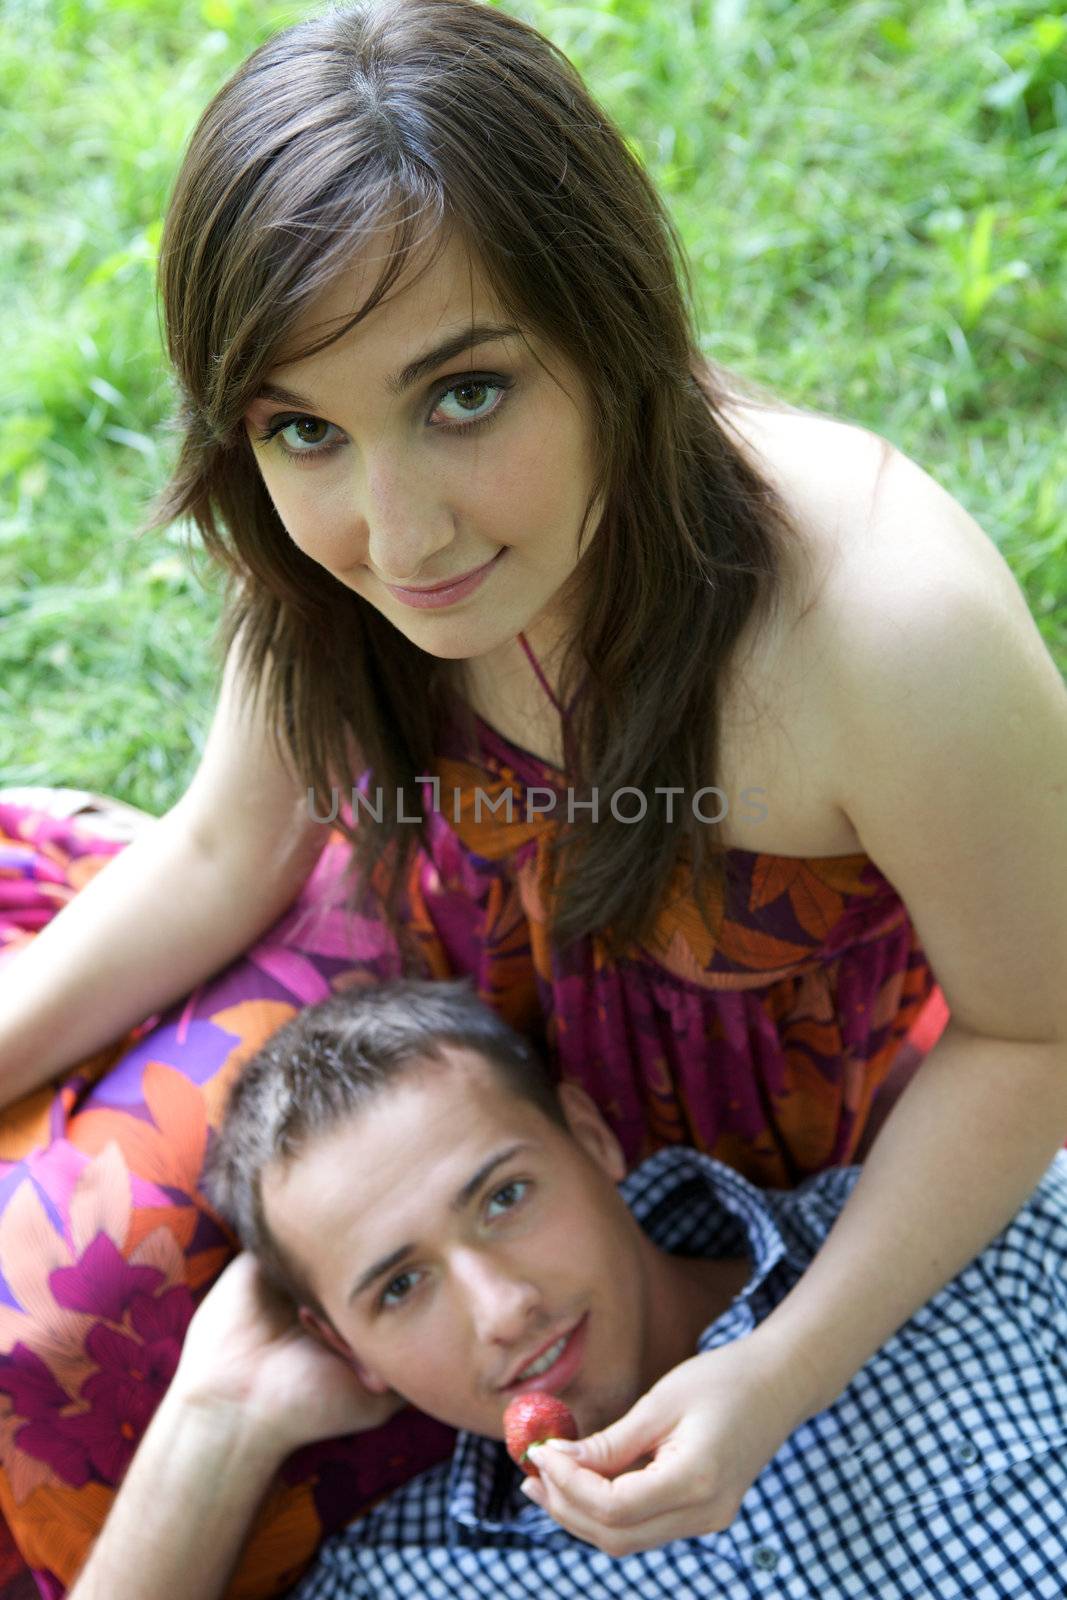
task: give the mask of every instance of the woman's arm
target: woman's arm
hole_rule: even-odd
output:
[[[219,702],[200,765],[186,794],[163,818],[147,825],[27,946],[0,969],[0,1105],[10,1103],[187,992],[247,947],[292,901],[315,863],[330,830],[309,817],[304,789],[273,747],[261,694],[253,700],[240,675],[234,650],[224,672]]]
[[[760,1325],[759,1337],[776,1348],[780,1372],[790,1374],[795,1396],[795,1427],[833,1403],[868,1359],[924,1304],[998,1236],[1032,1193],[1067,1135],[1067,1046],[975,1035],[952,1021],[883,1125],[845,1208],[816,1258],[777,1310]]]
[[[833,1403],[875,1352],[1004,1229],[1036,1187],[1067,1133],[1067,693],[1005,564],[965,512],[913,465],[895,456],[859,564],[833,573],[838,597],[823,612],[839,745],[826,759],[842,806],[866,850],[906,903],[952,1014],[951,1023],[892,1108],[825,1243],[786,1297],[745,1337],[697,1356],[668,1374],[619,1421],[573,1446],[546,1445],[537,1456],[543,1480],[532,1492],[572,1532],[613,1556],[728,1527],[760,1471],[797,1427]],[[628,1470],[654,1446],[657,1458],[646,1470]]]
[[[1067,692],[1005,563],[965,511],[910,461],[894,456],[862,563],[845,574],[828,620],[827,648],[835,651],[838,800],[871,857],[903,897],[950,1008],[951,1024],[910,1082],[878,1134],[848,1203],[808,1271],[758,1331],[796,1376],[798,1408],[806,1418],[833,1401],[875,1349],[1007,1226],[1067,1137]]]

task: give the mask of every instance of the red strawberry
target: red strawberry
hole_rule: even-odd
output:
[[[574,1417],[565,1403],[553,1395],[539,1391],[529,1391],[514,1396],[506,1407],[503,1420],[505,1444],[509,1455],[529,1475],[540,1477],[538,1469],[526,1454],[531,1445],[553,1438],[578,1439],[578,1432]]]

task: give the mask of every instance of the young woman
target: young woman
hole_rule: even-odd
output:
[[[221,695],[202,761],[186,795],[127,844],[13,799],[5,808],[9,956],[0,971],[3,1335],[0,1503],[43,1589],[58,1594],[79,1567],[173,1367],[194,1304],[234,1251],[198,1187],[205,1149],[233,1073],[294,1008],[342,987],[408,972],[469,974],[486,1000],[547,1047],[560,1075],[586,1086],[634,1162],[668,1141],[698,1145],[766,1186],[786,1186],[871,1150],[849,1205],[802,1283],[742,1346],[685,1363],[641,1515],[649,1536],[706,1532],[711,1501],[738,1500],[798,1422],[828,1404],[888,1336],[1006,1225],[1066,1137],[1067,696],[1015,583],[989,538],[921,469],[870,432],[758,397],[699,355],[680,244],[648,179],[560,52],[526,24],[474,0],[397,0],[335,12],[273,37],[221,89],[194,132],[166,218],[160,281],[181,402],[182,450],[155,520],[191,517],[230,577]],[[449,1449],[450,1432],[408,1411],[376,1433],[298,1452],[264,1505],[239,1572],[242,1595],[280,1593],[328,1532]],[[870,1145],[872,1100],[938,984],[952,1021]],[[630,1466],[623,1423],[599,1442],[605,1471]]]

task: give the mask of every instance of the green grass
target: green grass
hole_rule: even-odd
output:
[[[915,457],[970,509],[1004,553],[1060,670],[1067,667],[1067,277],[1067,6],[998,0],[943,7],[918,0],[671,0],[590,0],[581,6],[526,0],[511,9],[549,34],[571,57],[666,193],[694,263],[706,350],[793,400],[869,425]],[[0,182],[4,271],[0,348],[0,781],[92,786],[159,813],[177,799],[195,767],[213,700],[217,584],[194,571],[180,531],[132,536],[174,446],[164,427],[171,400],[159,342],[152,273],[163,211],[184,143],[203,105],[233,67],[268,33],[319,8],[241,0],[0,0]]]

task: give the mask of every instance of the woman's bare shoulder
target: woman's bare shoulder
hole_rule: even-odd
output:
[[[736,400],[719,415],[741,452],[775,492],[787,516],[790,533],[780,544],[782,563],[778,602],[771,612],[754,617],[735,656],[736,667],[752,684],[773,683],[773,698],[780,701],[785,682],[804,680],[811,689],[820,638],[833,627],[835,610],[845,604],[862,559],[862,547],[873,512],[878,480],[892,446],[865,428],[819,414]]]
[[[1012,609],[1025,608],[1025,600],[996,545],[971,514],[930,473],[884,437],[863,426],[821,414],[745,404],[732,405],[727,419],[742,447],[779,494],[797,534],[794,561],[786,547],[786,613],[794,625],[810,616],[814,627],[839,637],[842,624],[874,605],[883,616],[894,604],[910,608],[932,595],[977,584],[995,590]]]
[[[754,618],[734,656],[724,698],[723,762],[743,783],[760,784],[782,798],[774,838],[758,847],[788,853],[843,853],[860,845],[840,803],[843,774],[852,762],[845,709],[862,697],[872,720],[890,677],[903,640],[924,639],[930,673],[938,672],[937,631],[956,614],[971,614],[977,593],[1011,622],[1020,640],[1036,632],[1024,598],[996,545],[963,506],[906,454],[869,429],[820,415],[761,406],[738,406],[725,420],[756,467],[777,491],[796,536],[785,542],[780,603],[769,617]]]
[[[821,414],[737,400],[723,414],[723,419],[743,452],[778,495],[798,536],[799,550],[807,569],[822,582],[848,555],[870,513],[880,471],[893,447],[866,428]]]

